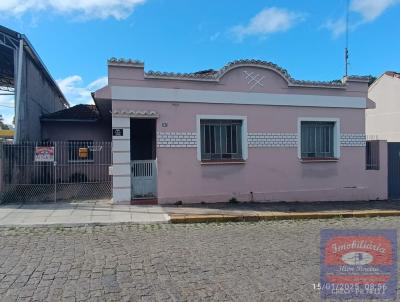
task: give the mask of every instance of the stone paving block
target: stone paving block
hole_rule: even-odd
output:
[[[314,290],[311,284],[319,282],[319,230],[323,228],[394,228],[400,231],[400,225],[396,217],[380,218],[355,218],[319,220],[290,221],[286,220],[274,221],[175,225],[171,224],[160,225],[156,224],[146,225],[132,224],[62,228],[58,227],[36,228],[0,228],[0,301],[24,299],[32,301],[76,301],[80,300],[97,301],[320,301],[319,292]],[[34,273],[26,275],[29,270]]]

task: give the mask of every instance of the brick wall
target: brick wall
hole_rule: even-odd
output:
[[[188,148],[197,146],[197,137],[196,133],[188,132],[157,132],[157,147],[163,147],[167,148],[174,147]]]
[[[366,145],[366,138],[365,134],[355,133],[342,133],[341,136],[340,142],[342,147],[362,147]]]
[[[296,147],[297,143],[298,135],[295,133],[248,133],[248,146],[251,147]]]
[[[297,133],[264,133],[258,132],[256,133],[248,133],[248,146],[253,148],[274,147],[297,147],[298,137]],[[157,132],[157,147],[174,148],[174,147],[187,148],[193,148],[197,147],[197,134],[193,132]],[[363,147],[366,143],[366,138],[365,134],[355,133],[341,133],[340,143],[342,147]]]

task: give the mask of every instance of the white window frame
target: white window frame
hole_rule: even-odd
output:
[[[243,160],[247,160],[248,159],[248,155],[247,122],[247,116],[220,115],[196,115],[196,122],[197,144],[197,160],[201,162],[201,128],[200,121],[203,120],[241,120],[242,122],[241,132],[242,142],[242,156]]]
[[[297,150],[299,159],[302,159],[301,152],[301,123],[306,121],[317,122],[334,122],[334,126],[333,130],[334,138],[333,143],[334,141],[334,157],[338,159],[339,159],[341,155],[340,144],[340,118],[315,117],[301,117],[299,118],[298,119],[298,148]]]

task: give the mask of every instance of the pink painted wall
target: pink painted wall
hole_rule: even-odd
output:
[[[367,185],[369,189],[369,200],[386,200],[388,197],[388,148],[387,141],[381,140],[379,143],[379,160],[380,170],[367,170],[366,173],[367,181]]]
[[[341,159],[337,162],[313,163],[302,163],[297,156],[297,148],[250,148],[248,160],[243,164],[202,165],[196,158],[196,148],[157,148],[158,170],[158,195],[160,203],[170,203],[179,200],[186,202],[198,202],[227,201],[233,196],[244,201],[249,201],[253,191],[254,200],[265,201],[285,200],[289,201],[346,200],[385,199],[385,192],[380,188],[375,195],[370,193],[377,178],[382,183],[384,179],[377,177],[378,172],[367,174],[365,170],[365,147],[341,147]],[[331,117],[340,118],[342,133],[364,133],[364,109],[357,109],[321,108],[272,106],[201,104],[125,101],[113,101],[113,110],[156,110],[160,116],[157,122],[157,131],[172,132],[196,132],[196,114],[218,114],[247,116],[248,132],[289,133],[297,133],[297,118],[302,117]],[[168,123],[168,128],[160,127],[164,122]]]
[[[365,147],[341,147],[341,158],[336,162],[304,163],[299,160],[297,154],[297,147],[288,148],[278,147],[248,148],[248,159],[245,163],[235,164],[203,165],[197,159],[196,148],[159,148],[157,150],[158,174],[158,197],[160,203],[171,203],[181,200],[185,203],[202,202],[227,202],[232,196],[242,201],[250,201],[252,197],[254,201],[308,201],[386,199],[387,193],[384,189],[386,182],[383,175],[388,173],[384,170],[370,173],[365,171]],[[246,105],[159,102],[134,100],[136,96],[132,95],[132,100],[112,100],[112,110],[136,111],[153,110],[159,114],[157,121],[157,132],[196,132],[196,115],[232,115],[247,116],[248,133],[262,132],[267,133],[297,133],[298,117],[340,118],[340,132],[348,134],[365,134],[365,109]],[[182,89],[249,92],[333,96],[367,97],[368,83],[348,80],[345,87],[339,88],[291,87],[284,78],[275,71],[251,66],[234,68],[223,76],[218,82],[166,79],[151,79],[145,77],[143,67],[121,66],[109,65],[109,85]],[[252,91],[243,79],[243,70],[258,72],[265,77],[263,86],[256,86]],[[162,123],[167,123],[169,127],[161,127]]]

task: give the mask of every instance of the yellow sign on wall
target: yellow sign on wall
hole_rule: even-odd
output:
[[[88,148],[79,148],[79,158],[88,158],[89,151]]]

